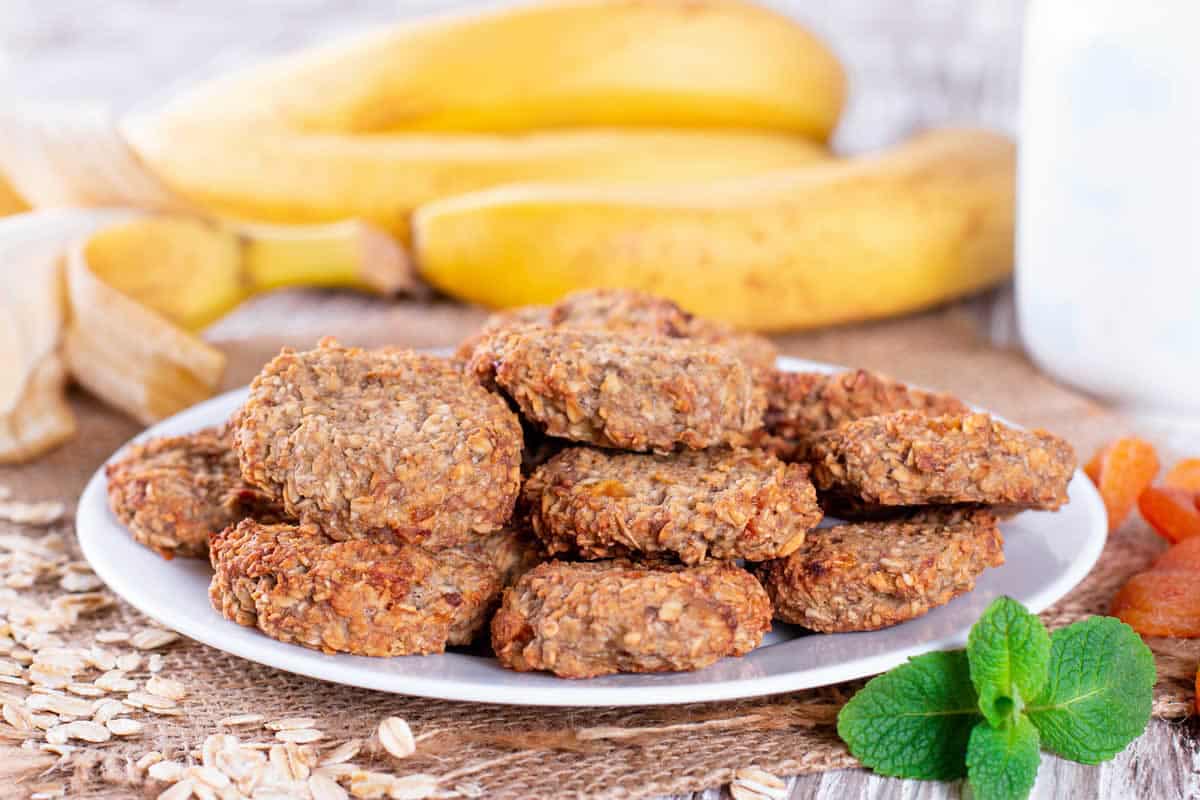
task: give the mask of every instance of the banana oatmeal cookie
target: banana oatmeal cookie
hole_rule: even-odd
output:
[[[813,480],[819,491],[828,493],[833,502],[845,497],[849,505],[914,506],[971,503],[991,504],[1015,509],[1057,509],[1067,501],[1067,489],[1076,461],[1071,445],[1048,432],[1016,430],[1000,423],[983,413],[929,417],[920,412],[902,411],[853,421],[813,438],[810,450]]]
[[[801,545],[806,532],[822,519],[806,465],[786,464],[762,450],[720,450],[686,451],[668,456],[614,452],[574,446],[556,455],[532,474],[522,489],[521,508],[550,553],[575,553],[588,560],[641,553],[674,555],[686,564],[698,564],[709,558],[763,560],[785,556]]]
[[[529,327],[498,331],[480,341],[469,366],[485,385],[496,385],[516,403],[525,417],[549,435],[607,447],[637,451],[671,452],[682,447],[700,449],[723,444],[742,445],[761,424],[766,394],[753,378],[753,370],[727,351],[687,340],[597,331]]]
[[[497,529],[509,520],[519,487],[522,439],[519,421],[502,400],[462,373],[457,362],[400,349],[360,350],[324,340],[317,349],[305,352],[282,351],[252,382],[249,398],[236,420],[235,443],[244,479],[280,499],[288,513],[339,540],[393,535],[406,542],[436,547],[462,545],[479,533]]]
[[[225,429],[207,428],[188,435],[156,438],[132,444],[105,468],[109,504],[114,514],[130,531],[136,541],[169,559],[175,556],[204,557],[207,552],[209,535],[248,517],[277,520],[282,517],[282,510],[265,494],[243,481],[229,435]]]
[[[492,645],[502,666],[519,671],[546,670],[565,678],[587,678],[619,672],[650,672],[698,670],[724,657],[745,655],[756,647],[770,626],[771,608],[765,591],[748,572],[730,564],[712,563],[697,567],[644,567],[624,561],[572,563],[553,561],[538,566],[505,592],[502,604],[491,623]]]
[[[1002,538],[994,516],[980,509],[958,510],[937,509],[889,521],[844,524],[812,531],[803,546],[790,556],[758,565],[755,572],[772,600],[776,619],[826,633],[876,630],[913,619],[973,589],[975,580],[985,568],[1003,565]]]
[[[881,374],[860,369],[834,374],[772,370],[765,378],[767,402],[763,431],[756,443],[766,447],[786,460],[804,460],[810,440],[817,434],[861,418],[905,410],[921,411],[930,416],[969,413],[968,407],[952,395],[915,389]]]
[[[229,619],[246,626],[256,627],[271,638],[329,652],[374,656],[440,653],[448,645],[468,644],[483,626],[501,588],[499,572],[471,555],[454,549],[434,553],[414,545],[368,540],[335,541],[313,526],[266,525],[246,520],[211,537],[210,556],[215,573],[209,591],[212,606]]]
[[[461,345],[458,352],[460,359],[469,360],[480,340],[490,333],[529,325],[624,332],[693,340],[729,349],[751,365],[766,370],[774,367],[776,356],[775,346],[763,336],[739,332],[722,323],[698,317],[684,311],[672,300],[635,290],[602,288],[581,290],[567,295],[556,304],[527,306],[495,313],[486,320],[479,333]]]

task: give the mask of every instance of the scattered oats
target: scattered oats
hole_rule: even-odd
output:
[[[86,663],[102,671],[107,671],[116,668],[116,655],[111,651],[98,646],[93,646],[87,653],[85,657]]]
[[[324,737],[324,733],[319,730],[311,728],[302,728],[300,729],[290,729],[280,730],[276,732],[275,737],[277,740],[288,743],[304,744],[318,741]]]
[[[349,761],[358,755],[361,750],[363,742],[361,739],[350,739],[335,748],[324,756],[319,763],[323,766],[341,764]]]
[[[34,683],[46,687],[58,689],[65,688],[72,680],[74,673],[62,667],[35,663],[27,671],[28,679]]]
[[[157,676],[153,676],[147,680],[145,686],[146,690],[152,694],[175,701],[181,700],[187,695],[187,691],[183,684],[177,681]]]
[[[394,780],[389,790],[389,797],[395,800],[423,800],[433,794],[438,789],[438,779],[434,776],[426,774],[414,773]]]
[[[104,585],[102,580],[97,576],[93,574],[81,573],[72,571],[65,574],[60,580],[59,584],[62,589],[69,592],[88,592],[98,589]]]
[[[736,800],[786,800],[788,793],[785,781],[769,772],[754,766],[737,769],[734,774],[734,780],[729,787],[730,795]]]
[[[28,787],[31,792],[29,796],[30,800],[50,800],[65,797],[66,791],[66,787],[60,783],[43,783],[32,785]]]
[[[33,651],[54,650],[68,650],[77,655],[83,651],[79,648],[66,648],[63,638],[49,631],[38,628],[27,630],[18,630],[13,633],[18,637],[26,648]]]
[[[100,743],[108,741],[113,733],[106,727],[89,720],[78,720],[65,724],[66,732],[69,737],[95,743]]]
[[[56,715],[48,713],[34,713],[30,715],[36,728],[43,730],[47,730],[59,724],[62,720]]]
[[[264,787],[265,788],[257,789],[253,792],[253,800],[296,800],[295,795],[289,792],[281,790],[276,790]]]
[[[117,716],[127,713],[129,709],[124,703],[113,699],[105,699],[97,703],[92,719],[99,724],[105,724]]]
[[[38,748],[43,751],[53,753],[61,757],[67,757],[79,749],[78,747],[65,744],[55,744],[43,743]]]
[[[32,587],[35,582],[35,577],[32,573],[26,572],[16,572],[5,576],[4,582],[7,587],[15,589],[26,589]]]
[[[107,691],[93,684],[73,683],[66,686],[66,690],[71,693],[83,697],[88,697],[93,698],[103,696]]]
[[[27,666],[33,663],[35,655],[31,650],[23,647],[19,647],[12,650],[9,654],[11,658],[24,665]]]
[[[48,640],[40,644],[32,666],[41,665],[60,668],[74,672],[84,670],[88,665],[88,652],[82,648],[66,647],[49,643],[54,640]]]
[[[349,795],[336,781],[329,777],[319,774],[314,774],[308,778],[308,788],[313,800],[347,800]]]
[[[286,718],[270,721],[265,724],[266,728],[273,731],[281,731],[302,729],[315,727],[316,719],[309,717],[294,717],[292,718]]]
[[[478,798],[484,796],[484,791],[483,787],[476,783],[470,782],[456,784],[453,788],[462,796],[468,798]]]
[[[241,748],[244,750],[253,751],[268,751],[279,745],[274,742],[246,742],[241,744]]]
[[[4,675],[0,675],[0,683],[23,686],[30,684],[27,679],[20,677]]]
[[[150,673],[157,673],[161,671],[164,665],[165,660],[162,654],[154,653],[149,656],[148,661],[147,668]]]
[[[416,748],[414,738],[410,728],[406,721],[398,717],[385,717],[379,724],[377,732],[380,743],[388,753],[397,759],[402,759],[414,753]]]
[[[53,611],[69,616],[72,620],[80,614],[90,613],[101,610],[115,605],[115,600],[110,596],[101,592],[71,594],[57,597],[50,603]]]
[[[204,766],[217,767],[217,756],[223,752],[232,753],[238,751],[238,737],[227,734],[210,734],[205,739],[201,748],[201,759]]]
[[[110,644],[123,643],[129,641],[130,636],[128,632],[117,630],[106,630],[96,633],[94,637],[95,641],[105,644]]]
[[[66,725],[56,725],[46,730],[45,737],[47,742],[53,744],[66,744],[69,738],[66,729]]]
[[[153,765],[162,762],[164,757],[159,751],[149,751],[140,757],[134,764],[135,768],[140,771],[144,771]]]
[[[349,763],[340,763],[336,764],[331,764],[318,767],[314,772],[318,773],[337,780],[348,778],[354,774],[360,772],[362,768],[356,765]]]
[[[109,670],[98,677],[92,682],[97,686],[107,691],[118,692],[129,692],[134,691],[137,687],[137,682],[127,677],[124,672],[120,670]]]
[[[173,761],[156,760],[149,765],[147,769],[147,774],[151,779],[167,782],[173,782],[177,781],[182,777],[184,768],[183,764]],[[139,764],[151,754],[148,754],[138,761]],[[158,759],[162,759],[161,754]]]
[[[179,716],[183,716],[184,712],[183,709],[176,707],[165,707],[153,705],[145,705],[143,709],[158,716],[169,716],[174,717]]]
[[[136,653],[126,653],[117,657],[115,661],[116,668],[126,672],[132,672],[138,670],[142,663],[142,658],[140,654]]]
[[[136,708],[169,709],[175,708],[177,704],[174,700],[156,694],[151,692],[141,691],[134,691],[129,693],[123,702]]]
[[[124,717],[119,717],[108,720],[105,724],[108,730],[114,735],[122,737],[139,735],[143,730],[143,724],[136,720]]]
[[[31,714],[26,709],[12,703],[4,703],[0,710],[0,715],[6,723],[14,728],[19,729],[32,730],[35,726],[34,721]]]
[[[158,795],[157,800],[186,800],[192,796],[194,788],[192,780],[181,780],[168,788]]]
[[[17,524],[32,525],[48,525],[60,520],[65,513],[66,507],[62,502],[54,501],[29,503],[9,501],[2,501],[0,505],[0,519]]]
[[[351,777],[350,794],[358,798],[382,798],[388,796],[390,790],[396,779],[392,776],[384,773],[362,771],[354,773]]]
[[[23,671],[22,665],[7,659],[0,659],[0,675],[13,676],[20,676]]]
[[[265,718],[262,714],[252,713],[247,713],[228,717],[219,721],[217,725],[233,727],[249,725],[262,722]]]
[[[191,766],[184,770],[185,776],[214,789],[221,789],[229,786],[231,782],[229,777],[219,770],[212,767],[202,766]]]
[[[305,759],[301,758],[294,744],[272,746],[269,752],[269,760],[271,771],[281,779],[285,781],[302,781],[308,778],[311,771]]]
[[[47,711],[55,714],[73,717],[89,717],[94,713],[95,707],[94,701],[65,695],[51,694],[35,694],[29,696],[25,702],[25,707],[31,711]]]
[[[163,629],[156,629],[150,628],[137,632],[131,637],[130,642],[134,647],[140,650],[153,650],[167,645],[179,639],[179,634]]]

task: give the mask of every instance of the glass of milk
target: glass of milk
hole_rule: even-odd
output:
[[[1073,0],[1033,0],[1028,11],[1023,67],[1020,130],[1016,294],[1021,334],[1032,357],[1049,373],[1109,401],[1143,411],[1200,416],[1200,39],[1200,0]]]

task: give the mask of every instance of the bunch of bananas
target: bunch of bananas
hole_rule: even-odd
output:
[[[452,296],[494,307],[543,302],[584,287],[626,286],[668,295],[690,310],[748,328],[777,331],[880,316],[927,306],[998,282],[1009,272],[1012,254],[1014,148],[1006,138],[979,130],[947,130],[921,135],[887,152],[846,159],[833,157],[826,145],[844,105],[846,79],[837,58],[813,35],[784,16],[741,0],[550,0],[479,13],[418,21],[300,54],[198,86],[159,109],[119,121],[120,164],[145,171],[134,192],[102,190],[84,180],[56,181],[51,191],[18,174],[14,194],[0,180],[0,210],[22,204],[129,204],[156,211],[101,230],[71,251],[66,274],[70,318],[63,360],[76,379],[145,421],[156,419],[210,392],[220,371],[219,354],[191,334],[254,292],[291,284],[344,285],[390,292],[414,287],[416,275]],[[111,333],[114,313],[127,321],[123,332]],[[105,165],[73,176],[105,173]]]

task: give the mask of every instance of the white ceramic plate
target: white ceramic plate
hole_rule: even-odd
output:
[[[744,658],[729,658],[699,672],[613,676],[573,682],[538,673],[519,673],[502,669],[494,659],[455,651],[441,655],[380,658],[325,654],[275,640],[224,619],[210,607],[207,592],[211,570],[204,560],[178,558],[168,562],[136,543],[107,507],[105,478],[101,469],[93,476],[81,498],[76,522],[82,550],[98,575],[125,600],[157,621],[194,639],[243,658],[307,676],[368,689],[453,700],[546,706],[657,705],[759,696],[829,684],[885,671],[916,654],[963,645],[969,628],[993,598],[1008,594],[1036,612],[1045,609],[1077,585],[1095,564],[1106,540],[1107,521],[1099,495],[1078,470],[1069,487],[1071,502],[1057,513],[1027,512],[1004,523],[1006,565],[983,573],[974,591],[914,621],[878,632],[812,636],[778,622],[759,648]],[[180,434],[223,422],[246,396],[243,388],[206,401],[147,430],[142,437]],[[787,358],[779,360],[783,369],[830,371],[831,366]]]

